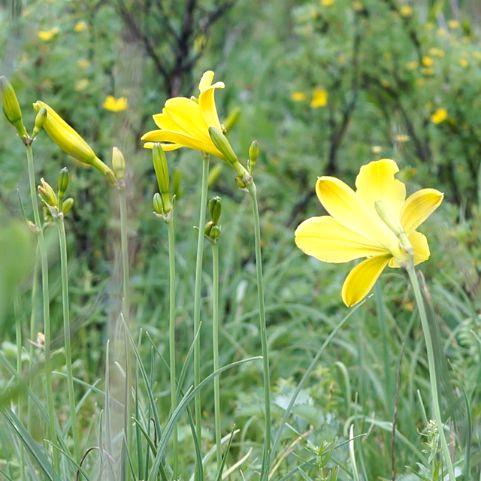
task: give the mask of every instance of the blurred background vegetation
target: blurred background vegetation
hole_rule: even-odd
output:
[[[106,162],[113,144],[123,149],[128,165],[130,244],[136,322],[166,351],[167,276],[166,231],[152,214],[151,199],[156,187],[150,156],[139,144],[140,135],[154,126],[151,118],[170,96],[195,94],[201,72],[212,68],[227,87],[216,95],[221,116],[239,115],[230,137],[239,155],[246,157],[251,139],[258,139],[262,148],[257,177],[261,201],[269,325],[277,421],[281,416],[290,392],[335,322],[346,313],[340,299],[340,286],[349,266],[330,266],[311,261],[294,248],[293,231],[302,219],[322,211],[313,193],[316,177],[330,173],[352,183],[361,163],[384,157],[395,158],[410,192],[425,185],[445,191],[446,202],[424,229],[430,239],[432,258],[422,269],[430,285],[434,315],[439,322],[439,347],[446,355],[444,409],[455,427],[459,452],[472,447],[470,474],[480,477],[480,380],[481,182],[481,81],[480,4],[475,0],[290,0],[47,0],[23,2],[17,0],[0,7],[1,70],[15,85],[27,122],[33,123],[32,102],[40,98],[51,105],[82,134]],[[302,394],[285,445],[308,431],[276,473],[279,477],[313,455],[317,462],[305,468],[311,479],[331,479],[336,465],[341,479],[349,479],[345,441],[348,420],[356,419],[363,479],[388,479],[395,470],[406,480],[430,479],[430,432],[424,423],[418,393],[428,403],[427,373],[420,327],[413,319],[413,304],[400,271],[385,275],[375,296],[352,319],[328,351]],[[76,375],[88,385],[102,378],[110,299],[118,295],[118,231],[115,200],[98,173],[74,164],[42,135],[35,144],[39,175],[53,180],[61,167],[69,165],[72,176],[70,192],[77,201],[68,224],[72,310]],[[253,257],[248,204],[236,189],[230,170],[218,163],[211,174],[211,191],[223,197],[225,211],[221,244],[223,321],[222,357],[223,363],[259,353]],[[169,155],[177,183],[179,302],[178,337],[184,354],[190,345],[195,231],[201,163],[197,153],[179,152]],[[241,439],[233,445],[240,453],[261,440],[260,379],[256,366],[245,365],[223,380],[224,432],[235,424],[242,429]],[[2,225],[30,217],[24,153],[9,124],[0,121],[0,193]],[[55,234],[50,235],[52,305],[57,345],[62,345],[60,283]],[[14,327],[11,321],[11,292],[3,289],[0,310],[4,357],[13,357]],[[28,260],[28,243],[16,222],[8,227],[21,239],[11,248],[0,238],[2,276],[9,277],[7,249]],[[82,404],[86,449],[95,437],[94,420],[102,401],[92,395]],[[396,406],[399,435],[393,453],[390,432]],[[13,448],[0,436],[2,463],[6,467]],[[204,310],[210,313],[210,291],[205,287]],[[167,373],[160,371],[156,384],[166,387]],[[185,451],[189,454],[191,438],[185,425]],[[28,303],[19,307],[28,327]],[[20,284],[28,301],[31,284]],[[208,334],[203,337],[207,360],[209,349]],[[161,400],[168,407],[168,392],[161,392]],[[205,280],[210,278],[208,254]],[[207,394],[206,409],[213,409]]]

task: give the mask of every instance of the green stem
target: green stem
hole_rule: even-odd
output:
[[[455,476],[448,445],[445,435],[441,414],[438,393],[437,378],[434,351],[432,338],[427,316],[425,306],[416,272],[412,260],[411,260],[406,267],[413,290],[421,322],[427,350],[428,362],[432,400],[432,405],[434,416],[438,431],[443,455],[448,471],[450,481],[455,481]]]
[[[176,278],[175,255],[175,239],[174,216],[174,212],[170,211],[170,216],[167,222],[168,226],[168,239],[169,261],[169,357],[170,379],[171,415],[177,406],[177,392],[176,369],[176,340],[175,336],[176,322]],[[173,455],[174,459],[173,466],[173,479],[177,479],[178,473],[178,429],[176,424],[173,434]]]
[[[20,311],[20,300],[17,294],[14,299],[15,322],[16,326],[16,346],[17,350],[16,367],[18,380],[22,379],[22,331]],[[21,481],[24,481],[26,478],[25,465],[25,456],[23,446],[20,446],[20,477]],[[17,399],[17,415],[18,419],[22,420],[22,415],[21,396],[19,395]]]
[[[64,218],[62,213],[60,213],[57,221],[60,251],[61,271],[62,293],[63,320],[64,334],[64,342],[67,372],[67,386],[69,402],[71,430],[74,444],[73,449],[75,460],[79,462],[80,445],[80,441],[77,428],[77,421],[75,397],[72,364],[71,337],[71,332],[69,306],[69,291],[68,268],[67,246],[65,228]]]
[[[219,249],[216,241],[212,245],[212,269],[213,273],[212,284],[212,298],[213,320],[212,336],[213,354],[213,369],[215,373],[220,368],[219,355]],[[222,466],[221,432],[221,421],[220,398],[220,376],[214,377],[214,418],[215,432],[216,454],[218,469]]]
[[[209,159],[208,155],[204,155],[202,167],[202,177],[200,206],[196,260],[194,295],[194,337],[198,332],[194,345],[194,388],[200,384],[201,380],[200,360],[201,342],[199,328],[200,324],[201,302],[202,272],[204,243],[204,228],[206,216],[208,185]],[[200,390],[195,395],[195,422],[196,434],[200,445],[201,443],[201,401]]]
[[[256,188],[254,181],[247,187],[252,200],[253,215],[254,221],[255,246],[256,268],[258,295],[260,336],[263,361],[264,406],[265,414],[265,431],[264,436],[263,459],[261,475],[261,481],[267,480],[270,467],[271,433],[270,396],[270,378],[267,337],[264,290],[264,285],[262,267],[261,236],[259,211]]]
[[[45,345],[46,373],[46,396],[49,422],[48,429],[48,437],[51,442],[55,444],[55,414],[50,359],[51,361],[51,326],[50,319],[48,265],[47,250],[40,216],[37,196],[36,191],[34,163],[32,145],[27,145],[26,147],[30,193],[35,224],[37,228],[39,243],[39,248],[41,259],[42,286],[43,308]],[[53,449],[53,462],[55,471],[58,471],[59,460],[57,450]]]
[[[124,185],[118,187],[119,193],[120,219],[121,250],[122,274],[122,311],[126,325],[129,326],[130,295],[129,290],[129,256],[128,251],[127,212],[126,189]]]
[[[38,258],[39,246],[37,242],[33,274],[31,297],[30,329],[29,358],[30,361],[29,366],[29,373],[31,374],[33,365],[34,349],[34,340],[36,336],[36,323],[37,315],[36,306],[38,283]],[[27,396],[27,420],[29,432],[33,432],[33,426],[32,403],[31,396]],[[29,389],[33,393],[34,377],[30,375],[29,378]]]

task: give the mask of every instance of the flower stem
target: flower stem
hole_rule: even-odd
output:
[[[206,216],[208,185],[209,159],[208,155],[204,155],[203,159],[202,170],[201,193],[199,219],[195,275],[194,298],[194,337],[197,334],[194,345],[194,388],[199,385],[201,380],[200,363],[200,353],[201,347],[199,327],[200,323],[201,299],[202,275],[204,240],[204,228]],[[195,431],[200,445],[201,443],[201,400],[200,391],[195,394]]]
[[[265,425],[263,455],[262,469],[260,480],[264,481],[267,479],[270,467],[271,435],[270,395],[270,378],[267,337],[265,308],[264,291],[264,285],[262,267],[261,237],[259,212],[256,187],[253,181],[248,187],[252,202],[254,223],[255,245],[256,269],[258,295],[260,336],[263,361],[263,370]]]
[[[427,350],[428,362],[432,400],[432,407],[441,445],[443,455],[448,471],[450,481],[455,481],[455,476],[448,445],[445,435],[443,422],[442,421],[438,393],[437,378],[435,362],[434,349],[431,334],[424,302],[421,292],[419,283],[412,258],[406,267],[413,290],[421,322]]]
[[[168,226],[168,239],[169,261],[169,356],[170,378],[171,415],[177,406],[176,356],[176,340],[175,336],[176,320],[176,279],[175,256],[175,240],[174,217],[173,210],[167,222]],[[173,434],[173,480],[177,479],[178,473],[178,429],[176,424]]]
[[[129,264],[128,243],[127,220],[127,211],[126,190],[125,185],[120,185],[118,189],[119,193],[120,221],[121,249],[122,277],[122,311],[126,325],[129,326],[129,311],[130,307],[129,284]]]
[[[50,319],[48,265],[47,250],[40,216],[37,196],[36,191],[34,162],[32,146],[26,144],[29,183],[31,200],[35,224],[37,228],[41,261],[42,285],[43,310],[45,345],[46,375],[46,397],[49,423],[48,424],[48,438],[53,444],[55,441],[55,415],[51,369],[51,326]],[[57,450],[53,449],[53,463],[55,471],[58,471],[59,460]]]
[[[213,369],[215,373],[220,368],[219,357],[219,250],[217,242],[212,242],[212,269],[213,273],[212,282],[212,292],[213,322],[212,334],[213,356]],[[220,379],[217,375],[214,379],[214,420],[215,430],[216,456],[218,469],[220,469],[222,464],[221,437],[221,421],[220,398]]]
[[[34,345],[33,341],[36,335],[36,331],[37,307],[36,303],[37,299],[38,279],[38,259],[39,247],[37,242],[35,259],[33,273],[32,277],[31,302],[30,327],[30,338],[29,355],[30,362],[29,367],[29,373],[33,372],[32,371],[34,352]],[[31,433],[33,429],[33,424],[32,401],[30,396],[27,397],[27,425]],[[29,379],[29,389],[33,392],[34,379],[30,374]]]
[[[78,435],[74,386],[72,366],[71,335],[69,304],[69,291],[68,268],[67,246],[66,239],[65,226],[63,214],[60,213],[57,222],[59,240],[61,269],[62,297],[64,337],[64,343],[66,360],[67,374],[67,386],[69,403],[70,417],[70,425],[74,444],[73,448],[75,461],[79,461],[80,445],[80,440]]]

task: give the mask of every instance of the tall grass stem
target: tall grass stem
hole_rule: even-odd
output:
[[[260,220],[256,187],[253,181],[248,187],[248,189],[252,202],[254,224],[255,246],[256,272],[258,295],[259,317],[259,324],[262,355],[264,399],[264,422],[265,426],[264,433],[264,440],[262,470],[260,480],[264,481],[267,479],[270,468],[271,434],[270,391],[270,377],[267,336],[264,287],[262,260]]]
[[[80,459],[80,440],[78,435],[76,409],[72,362],[71,337],[69,294],[68,265],[67,246],[64,217],[60,212],[57,222],[59,241],[61,269],[62,299],[64,338],[64,344],[66,361],[67,375],[67,385],[69,405],[70,425],[73,438],[73,450],[75,459],[78,463]]]
[[[429,374],[430,380],[430,387],[432,399],[432,408],[439,435],[443,457],[448,470],[449,480],[455,481],[456,479],[450,454],[444,430],[444,426],[442,420],[439,399],[438,386],[436,368],[433,343],[425,306],[415,268],[411,258],[406,268],[413,290],[421,322],[427,350]]]
[[[219,353],[219,248],[217,242],[212,242],[212,270],[213,274],[212,281],[212,302],[213,318],[212,337],[213,359],[213,369],[215,373],[220,368]],[[217,375],[214,379],[214,419],[215,433],[216,453],[218,471],[222,464],[222,446],[221,423],[220,394],[220,379]]]

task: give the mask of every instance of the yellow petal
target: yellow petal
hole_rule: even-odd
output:
[[[395,161],[391,159],[380,159],[382,160],[373,161],[361,167],[360,171],[356,179],[356,184],[357,192],[367,204],[373,206],[376,201],[383,201],[397,218],[399,222],[399,217],[406,194],[405,186],[402,182],[395,178],[395,174],[400,171]]]
[[[200,93],[202,93],[208,89],[212,87],[217,88],[224,88],[224,83],[222,82],[217,82],[214,84],[212,84],[214,77],[214,72],[210,70],[204,73],[199,83],[199,89]]]
[[[164,151],[173,151],[183,147],[183,146],[179,144],[169,143],[160,143],[161,146]],[[143,142],[143,147],[147,149],[153,149],[154,146],[154,142],[145,142],[144,144]]]
[[[141,139],[143,143],[157,142],[162,143],[163,150],[175,150],[178,146],[169,148],[164,143],[172,144],[176,144],[180,146],[202,151],[209,153],[218,157],[223,158],[221,153],[217,150],[212,142],[204,142],[203,140],[195,138],[183,133],[165,130],[154,130],[143,135]]]
[[[164,110],[179,127],[186,134],[193,137],[200,138],[206,141],[210,141],[207,124],[205,122],[201,112],[199,104],[193,100],[182,97],[176,97],[166,101],[165,108]]]
[[[401,218],[402,225],[407,233],[411,232],[424,222],[437,208],[441,204],[444,194],[435,189],[427,188],[418,191],[408,197],[403,208]]]
[[[370,240],[372,244],[383,247],[391,252],[395,252],[398,248],[399,242],[394,234],[380,219],[374,209],[368,207],[361,197],[357,195],[349,186],[337,178],[331,177],[320,177],[317,182],[316,187],[316,192],[320,201],[329,214],[345,227],[356,232],[362,236]]]
[[[221,82],[217,82],[217,83],[208,87],[201,91],[199,98],[199,103],[201,112],[204,119],[208,126],[217,128],[218,130],[222,130],[217,111],[215,103],[215,90],[218,88],[224,88],[224,84]]]
[[[296,230],[295,235],[295,241],[298,248],[308,255],[312,256],[323,262],[339,263],[349,261],[363,257],[381,255],[387,253],[384,249],[372,243],[364,237],[340,224],[333,218],[329,216],[322,216],[308,219],[300,224]]]
[[[162,113],[157,114],[153,115],[153,119],[156,125],[161,129],[169,130],[174,131],[179,131],[180,133],[184,133],[181,128],[163,108]]]
[[[342,298],[346,306],[350,307],[358,303],[367,295],[390,260],[392,256],[387,255],[383,256],[376,256],[365,260],[353,268],[348,275],[343,285],[342,292]]]

